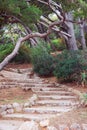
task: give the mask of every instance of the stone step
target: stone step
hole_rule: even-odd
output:
[[[19,83],[16,82],[0,82],[0,85],[15,85]]]
[[[66,95],[67,96],[59,95],[61,96],[55,95],[38,95],[38,98],[41,99],[53,99],[60,100],[65,99],[63,100],[72,99],[76,99],[77,101],[77,97],[76,96],[72,96]]]
[[[18,85],[0,85],[0,89],[3,89],[15,87],[20,86]]]
[[[10,82],[3,82],[0,84],[0,88],[6,88],[15,87],[19,87],[19,86],[24,90],[28,90],[32,88],[32,87],[36,88],[34,87],[41,87],[39,88],[46,87],[47,87],[51,84],[46,84],[36,83],[38,84],[34,83],[24,83]]]
[[[21,80],[23,81],[18,80],[14,80],[8,81],[10,80],[4,81],[0,81],[0,84],[13,84],[18,83],[23,84],[27,84],[32,83],[30,84],[34,83],[35,85],[35,83],[40,84],[44,84],[44,82],[40,81],[33,79],[35,80],[32,79],[28,79],[30,80]],[[50,83],[49,85],[51,85]]]
[[[22,69],[17,69],[9,68],[8,72],[9,71],[16,72],[16,73],[20,72],[21,73],[28,73],[32,71],[32,68]]]
[[[43,85],[36,84],[35,86],[33,85],[29,86],[29,85],[25,87],[23,85],[22,89],[24,90],[28,90],[32,89],[33,92],[44,91],[49,91],[47,90],[52,91],[54,90],[59,91],[59,90],[63,91],[67,89],[60,87],[57,88],[53,87],[49,87],[49,85],[41,84]]]
[[[66,112],[67,112],[73,109],[73,107],[64,107],[66,106],[60,107],[49,107],[43,106],[45,107],[37,106],[39,107],[26,108],[23,109],[24,112],[31,113],[42,113],[40,114],[49,113],[57,113],[55,114],[59,113],[63,112],[61,113]]]
[[[53,94],[62,95],[68,95],[73,96],[75,94],[71,92],[67,90],[68,91],[64,91],[58,90],[60,91],[40,91],[34,92],[38,95],[47,95],[45,94],[50,95],[55,95]]]
[[[21,119],[22,120],[30,120],[41,121],[42,120],[51,118],[55,116],[56,114],[27,114],[29,113],[25,114],[17,113],[18,114],[14,113],[16,114],[8,114],[3,116],[4,119],[12,119],[13,121],[13,119],[17,120]],[[59,114],[56,115],[60,115],[61,114]]]
[[[35,102],[37,103],[35,104],[44,105],[48,105],[55,106],[53,105],[66,106],[75,106],[76,105],[77,107],[78,104],[79,103],[71,100],[39,100]]]
[[[62,86],[58,86],[60,87],[46,87],[42,88],[44,87],[40,87],[36,88],[38,87],[33,87],[32,90],[33,92],[44,91],[61,91],[59,90],[64,91],[66,90],[67,92],[67,88],[62,88]]]
[[[50,84],[38,83],[20,83],[21,85],[25,87],[29,87],[31,84],[31,86],[40,87],[50,87],[52,85]]]
[[[22,124],[24,121],[20,121],[10,120],[0,120],[0,130],[18,130],[18,129]]]

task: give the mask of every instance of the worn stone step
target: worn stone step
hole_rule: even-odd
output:
[[[3,89],[6,88],[4,89],[9,88],[20,86],[18,85],[0,85],[0,89]]]
[[[32,71],[32,68],[22,69],[17,69],[9,68],[9,72],[10,71],[18,73],[20,72],[21,73],[28,73]]]
[[[0,85],[12,85],[19,84],[17,82],[0,82]]]
[[[22,124],[24,121],[20,121],[12,120],[0,120],[0,130],[18,130],[18,129]]]
[[[4,81],[2,80],[0,83],[1,84],[9,84],[7,83],[11,84],[18,83],[23,84],[27,83],[26,84],[32,83],[36,83],[39,84],[37,83],[43,84],[45,83],[41,80],[33,79],[27,79],[23,80],[25,79],[21,80],[17,79],[18,80],[14,79],[12,80],[8,81],[10,80]]]
[[[60,100],[65,99],[63,100],[72,99],[76,99],[77,101],[77,97],[76,96],[72,96],[66,95],[67,96],[59,95],[38,95],[38,98],[41,99],[53,99]]]
[[[66,106],[73,106],[78,105],[78,102],[77,102],[70,100],[39,100],[35,102],[37,103],[35,104],[43,105],[47,105],[45,104],[50,105],[48,104],[53,105]]]
[[[65,88],[60,87],[62,86],[56,87],[48,87],[50,86],[46,87],[42,88],[44,87],[37,87],[39,88],[36,87],[32,88],[33,93],[34,92],[43,91],[62,91],[66,90],[67,91],[69,89]]]
[[[29,79],[23,80],[25,79],[21,80],[17,80],[18,83],[27,83],[25,84],[32,83],[45,83],[41,80],[33,79]]]
[[[34,86],[32,85],[36,86],[34,85],[38,86],[39,84],[40,88],[42,84],[42,87],[46,85],[47,86],[51,85],[49,84],[43,84],[42,82],[38,83],[28,82],[30,83],[26,83],[22,82],[24,83],[13,81],[15,82],[0,82],[0,85],[3,85],[1,86],[6,85],[16,85],[27,86],[31,85]]]
[[[21,85],[25,87],[29,87],[31,84],[31,86],[40,87],[50,87],[52,85],[50,84],[38,83],[20,83]]]
[[[13,119],[20,120],[18,119],[25,120],[23,119],[27,120],[31,120],[40,121],[46,119],[48,119],[55,116],[57,114],[27,114],[29,113],[25,114],[17,113],[18,114],[14,113],[16,114],[8,114],[3,116],[3,118],[8,119]],[[58,115],[60,115],[59,113]]]
[[[18,86],[19,88],[19,85],[22,89],[27,90],[33,87],[35,88],[36,87],[41,87],[39,88],[43,87],[47,87],[51,84],[46,84],[36,83],[38,84],[34,83],[24,83],[10,82],[4,82],[0,83],[0,88],[4,88],[17,87]]]
[[[37,112],[38,113],[43,113],[41,114],[46,113],[62,113],[60,112],[64,113],[62,112],[67,112],[73,109],[73,107],[64,107],[66,106],[60,107],[51,107],[43,106],[45,107],[37,106],[39,107],[26,108],[23,109],[24,112],[33,113]]]
[[[69,95],[73,96],[75,94],[71,92],[67,90],[68,91],[64,91],[58,90],[60,91],[40,91],[34,92],[38,95],[47,95],[45,94],[50,95],[54,94],[53,95],[55,94],[60,95]]]

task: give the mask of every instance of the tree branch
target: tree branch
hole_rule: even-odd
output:
[[[43,33],[42,34],[37,32],[38,33],[33,33],[29,34],[26,36],[22,38],[19,38],[16,44],[14,49],[11,54],[8,55],[0,64],[0,71],[10,62],[12,58],[14,58],[17,54],[22,43],[23,42],[31,38],[38,37],[43,38],[50,34],[54,25],[57,25],[55,24],[59,25],[62,21],[58,21],[60,22],[55,22],[51,24],[48,28],[47,32]]]

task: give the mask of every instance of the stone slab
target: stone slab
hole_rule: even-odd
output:
[[[37,103],[35,104],[41,104],[45,105],[48,104],[55,105],[66,106],[70,106],[68,105],[73,106],[78,104],[78,102],[75,102],[71,100],[39,100],[35,102]]]
[[[24,119],[23,120],[25,119],[28,120],[32,120],[39,121],[51,118],[56,116],[56,114],[18,114],[20,113],[16,114],[17,113],[13,114],[8,114],[3,116],[4,118],[11,119],[18,119],[16,120],[20,119]]]
[[[0,130],[16,130],[20,127],[23,122],[24,121],[19,121],[7,120],[0,120]]]
[[[46,95],[50,94],[49,95],[55,94],[60,95],[72,95],[70,96],[75,95],[71,92],[65,91],[39,91],[34,93],[38,93],[36,94],[41,95],[39,94],[43,95],[48,94]]]
[[[60,112],[64,113],[62,112],[67,112],[73,109],[72,107],[63,107],[65,106],[61,107],[49,107],[51,106],[47,107],[48,106],[42,107],[41,106],[39,107],[25,108],[24,109],[23,108],[24,112],[32,113],[36,112],[41,113],[62,113]]]
[[[68,89],[67,88],[63,88],[59,86],[60,87],[46,87],[42,88],[44,87],[39,87],[38,88],[36,87],[31,89],[35,92],[42,91],[61,91],[59,90],[63,91]],[[51,84],[46,84],[48,86]]]
[[[60,100],[65,99],[65,100],[70,99],[77,99],[77,97],[76,96],[72,96],[66,95],[67,96],[59,95],[60,96],[54,95],[39,95],[37,96],[41,99],[54,99],[58,100],[56,99]]]

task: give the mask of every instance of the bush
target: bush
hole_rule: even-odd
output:
[[[81,54],[80,52],[76,51],[64,51],[63,53],[58,55],[56,58],[56,65],[54,73],[55,76],[61,80],[79,80],[79,76],[80,76],[82,71],[87,69],[87,64],[84,63],[86,62],[82,59]]]
[[[34,48],[32,50],[31,60],[34,68],[34,71],[40,75],[41,76],[48,76],[52,74],[53,70],[53,57],[49,54],[49,50],[46,48],[47,47],[43,45],[45,44],[39,44]]]
[[[12,44],[4,44],[0,45],[0,63],[3,59],[4,61],[4,59],[7,55],[11,53],[14,47]]]
[[[25,44],[26,45],[22,45],[20,48],[18,53],[16,57],[14,57],[12,61],[14,61],[20,63],[26,63],[24,62],[30,63],[31,60],[30,55],[31,51],[29,46]]]
[[[64,39],[57,38],[59,39],[55,39],[51,41],[53,45],[53,49],[54,47],[56,51],[61,51],[67,48],[66,47],[66,46],[63,40]]]
[[[30,48],[26,45],[22,45],[20,48],[18,53],[17,56],[12,59],[12,63],[13,61],[21,63],[26,62],[30,62]],[[8,44],[6,44],[0,45],[0,62],[8,55],[11,53],[14,48],[14,45],[10,43]]]

